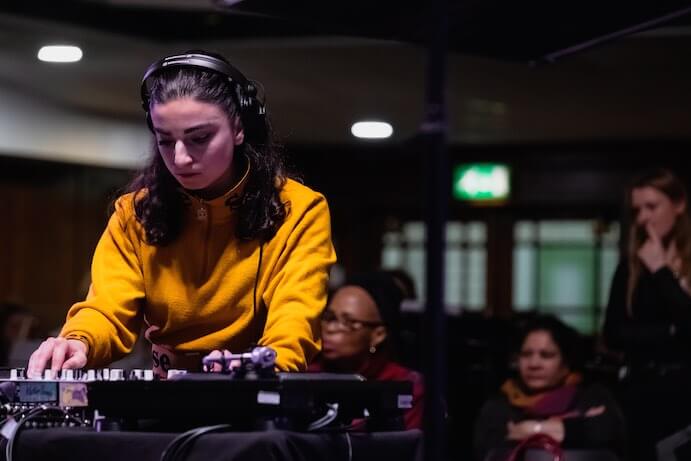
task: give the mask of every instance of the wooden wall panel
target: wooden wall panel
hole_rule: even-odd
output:
[[[123,171],[11,159],[0,159],[0,192],[5,199],[0,206],[0,212],[4,222],[0,228],[0,240],[2,247],[0,270],[0,301],[11,301],[25,305],[38,314],[44,332],[58,328],[62,323],[68,308],[85,294],[84,281],[89,271],[91,255],[107,221],[107,210],[114,188],[125,183],[130,175]]]

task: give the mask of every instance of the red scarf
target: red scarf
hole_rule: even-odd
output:
[[[582,376],[578,373],[570,373],[561,385],[543,392],[532,394],[527,393],[524,387],[516,379],[509,379],[502,385],[501,390],[507,397],[511,405],[521,409],[530,416],[546,418],[551,417],[558,417],[562,418],[570,416],[569,410],[575,396],[578,386],[582,380]]]

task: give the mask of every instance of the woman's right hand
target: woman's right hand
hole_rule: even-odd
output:
[[[646,230],[648,237],[647,239],[638,251],[638,256],[643,263],[652,274],[668,264],[667,255],[660,236],[656,232],[652,225],[648,223],[646,226]]]
[[[241,361],[237,360],[231,360],[231,352],[225,349],[223,350],[214,350],[203,359],[214,361],[211,365],[205,369],[205,371],[218,373],[230,371],[239,366]]]
[[[38,349],[35,350],[30,357],[27,369],[27,378],[38,378],[42,377],[44,371],[49,365],[54,375],[61,369],[71,369],[82,368],[86,365],[88,349],[87,345],[82,341],[74,339],[67,339],[60,337],[50,337],[41,343]]]

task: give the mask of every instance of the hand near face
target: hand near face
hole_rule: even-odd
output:
[[[667,256],[660,237],[651,225],[647,223],[646,228],[648,237],[647,239],[638,251],[638,256],[643,264],[645,265],[650,272],[655,272],[663,267],[667,264]]]
[[[67,339],[59,337],[55,338],[52,337],[45,340],[39,347],[30,357],[27,369],[27,376],[30,378],[40,378],[50,363],[50,368],[54,374],[63,369],[73,369],[85,367],[87,360],[88,346],[80,340],[71,339]]]

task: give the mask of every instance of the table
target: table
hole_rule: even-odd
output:
[[[268,461],[344,461],[359,460],[363,461],[389,459],[400,461],[420,461],[422,457],[422,432],[418,430],[368,433],[306,433],[277,430],[245,432],[209,433],[199,438],[192,444],[186,460],[233,461],[257,460]],[[48,429],[31,429],[20,431],[13,447],[13,461],[32,460],[108,461],[115,460],[129,460],[133,461],[160,460],[163,452],[178,434],[173,433],[108,431],[98,432],[90,428],[52,428]],[[3,442],[2,459],[5,455]]]

